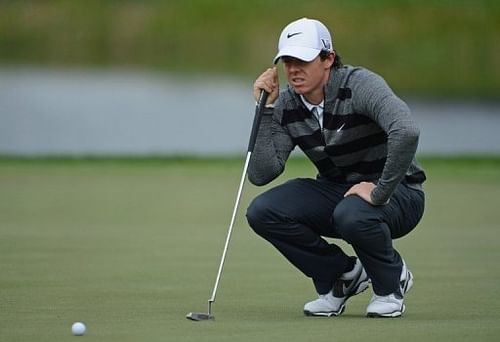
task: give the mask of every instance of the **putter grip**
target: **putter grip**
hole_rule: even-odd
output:
[[[248,148],[248,152],[253,152],[254,147],[256,140],[257,135],[260,124],[261,119],[263,110],[264,110],[269,93],[263,90],[262,89],[257,105],[253,122]]]

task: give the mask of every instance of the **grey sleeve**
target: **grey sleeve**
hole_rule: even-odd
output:
[[[419,136],[419,128],[412,118],[409,107],[399,98],[392,91],[383,78],[363,68],[353,75],[353,104],[355,112],[367,115],[379,125],[386,133],[388,137],[387,148],[387,157],[383,171],[376,188],[372,191],[371,198],[374,205],[381,205],[387,203],[394,190],[405,175],[416,153]]]
[[[295,145],[287,132],[281,125],[279,119],[282,115],[282,111],[278,105],[274,109],[270,108],[266,108],[263,114],[258,132],[254,149],[251,156],[248,171],[248,177],[251,183],[259,186],[264,185],[270,182],[280,175],[284,170],[286,162]]]

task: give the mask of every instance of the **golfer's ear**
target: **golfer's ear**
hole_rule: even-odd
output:
[[[328,56],[325,61],[329,62],[326,64],[327,68],[331,68],[334,62],[336,55],[334,51],[332,51]]]

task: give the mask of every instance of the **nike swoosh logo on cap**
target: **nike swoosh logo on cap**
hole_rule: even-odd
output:
[[[301,32],[294,32],[296,33],[291,33],[287,34],[287,37],[288,39],[292,37],[303,33]]]

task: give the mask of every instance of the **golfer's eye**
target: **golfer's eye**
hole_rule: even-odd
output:
[[[282,61],[285,66],[287,67],[296,66],[296,67],[301,66],[307,64],[307,62],[305,62],[299,59],[293,57],[285,56],[286,57],[282,57]]]

